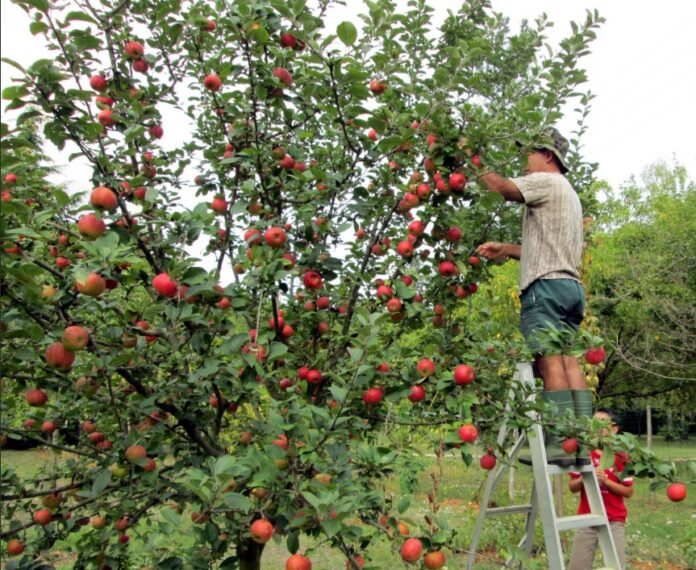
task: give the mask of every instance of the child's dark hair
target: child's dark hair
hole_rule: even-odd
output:
[[[595,413],[602,413],[606,414],[609,418],[610,420],[612,425],[616,425],[618,428],[618,419],[616,415],[611,409],[602,407],[603,408],[598,408]]]

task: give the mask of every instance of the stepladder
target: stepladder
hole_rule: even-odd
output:
[[[479,513],[472,537],[467,562],[467,570],[476,568],[477,550],[486,519],[490,517],[517,514],[527,515],[522,537],[512,552],[523,553],[528,558],[532,551],[536,520],[540,520],[543,531],[546,556],[549,570],[566,570],[566,565],[561,540],[561,531],[591,527],[596,529],[605,570],[622,570],[620,564],[594,468],[591,464],[563,467],[547,464],[543,430],[537,414],[530,412],[531,428],[516,434],[504,424],[500,428],[497,440],[498,446],[503,448],[514,441],[508,449],[506,460],[498,462],[497,467],[489,472],[485,484]],[[529,503],[502,506],[490,506],[493,493],[504,476],[516,462],[520,451],[524,448],[527,443],[529,447],[533,477],[533,483]],[[571,472],[580,473],[591,512],[585,515],[561,516],[556,511],[553,492],[552,475],[566,475]],[[518,363],[513,378],[513,388],[524,388],[523,392],[534,394],[534,377],[531,362]],[[514,554],[507,560],[505,568],[523,568],[523,558]]]

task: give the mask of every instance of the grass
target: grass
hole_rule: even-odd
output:
[[[696,560],[685,552],[685,540],[695,541],[693,528],[696,517],[694,492],[682,503],[670,503],[663,490],[652,493],[647,480],[638,479],[634,496],[628,501],[629,519],[627,527],[627,558],[630,568],[677,570],[691,568]],[[467,468],[455,455],[448,455],[442,460],[443,476],[438,495],[440,506],[439,515],[459,532],[451,546],[465,551],[468,547],[478,512],[477,499],[486,475],[475,464]],[[475,568],[482,570],[498,569],[508,547],[521,537],[524,521],[522,514],[487,519],[482,536]],[[8,462],[23,477],[50,468],[57,455],[43,451],[2,451],[2,462]],[[430,488],[430,475],[436,466],[433,458],[429,458],[427,468],[420,475],[412,506],[403,517],[414,532],[423,524],[423,517],[427,512],[427,493]],[[314,570],[332,570],[344,568],[345,560],[341,553],[303,537],[300,548],[310,550]],[[665,460],[696,459],[696,445],[689,442],[668,443],[656,438],[654,452]],[[367,553],[378,568],[402,567],[399,554],[388,540],[373,543]],[[283,542],[274,541],[267,545],[262,564],[262,570],[276,570],[283,567],[288,554]],[[515,502],[527,502],[532,483],[531,469],[521,467],[515,470]],[[189,518],[185,513],[180,534],[165,538],[170,545],[174,540],[180,547],[193,546],[193,538],[188,530]],[[532,558],[539,568],[546,568],[543,552],[543,536],[538,522]],[[144,526],[132,531],[130,550],[136,553],[143,549],[148,534]],[[458,570],[466,567],[466,554],[455,555],[447,552],[447,570]],[[563,500],[565,515],[574,514],[578,497],[569,493],[565,479]],[[510,504],[505,477],[492,499],[499,505]],[[63,570],[71,567],[70,559],[56,551],[56,568]],[[562,537],[565,552],[569,552],[573,533],[565,533]]]

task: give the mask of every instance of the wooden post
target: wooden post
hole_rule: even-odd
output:
[[[510,501],[514,501],[515,497],[515,466],[511,465],[509,469],[508,480],[508,493]]]
[[[646,406],[646,418],[647,442],[647,446],[648,450],[652,450],[653,438],[652,413],[650,404]]]

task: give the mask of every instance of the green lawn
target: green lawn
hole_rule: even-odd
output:
[[[627,528],[627,558],[630,562],[630,568],[645,569],[685,569],[693,567],[695,560],[687,558],[685,542],[691,533],[692,549],[696,540],[693,529],[696,512],[696,498],[693,493],[682,503],[675,504],[668,501],[663,490],[653,494],[648,488],[648,481],[638,479],[634,496],[629,501],[629,522]],[[452,546],[465,551],[468,547],[478,511],[477,500],[485,475],[476,463],[468,469],[454,454],[443,459],[443,478],[439,493],[441,507],[440,514],[459,532]],[[507,545],[516,543],[522,532],[524,518],[521,514],[487,520],[479,550],[482,554],[475,567],[482,570],[500,568],[500,557]],[[56,456],[49,452],[20,452],[4,451],[1,459],[8,462],[21,474],[28,475],[50,467]],[[430,485],[430,474],[435,467],[433,458],[421,475],[413,505],[404,518],[416,533],[427,511],[426,493]],[[696,459],[696,443],[684,442],[669,445],[658,439],[653,450],[663,459]],[[344,567],[345,561],[341,554],[321,545],[311,552],[314,570],[336,570]],[[374,543],[369,552],[373,560],[380,568],[401,567],[400,557],[387,541]],[[273,541],[267,546],[262,565],[263,570],[276,570],[283,567],[288,554],[282,542]],[[531,485],[531,469],[520,466],[515,475],[516,502],[526,502]],[[537,524],[535,543],[535,560],[541,568],[545,568],[541,527]],[[184,515],[180,535],[167,538],[180,544],[191,544],[193,539],[188,531],[189,517]],[[447,570],[466,568],[466,554],[448,554]],[[145,527],[131,531],[131,551],[137,552],[147,534]],[[565,514],[573,514],[577,504],[577,497],[569,493],[564,481],[564,496]],[[509,504],[506,478],[493,499],[500,505]],[[573,535],[567,534],[563,538],[567,552]],[[303,538],[302,549],[310,549],[315,545]],[[57,567],[66,570],[72,566],[64,561]]]

